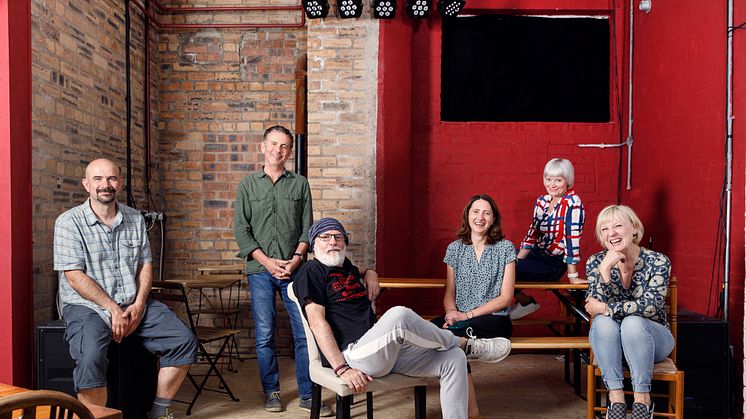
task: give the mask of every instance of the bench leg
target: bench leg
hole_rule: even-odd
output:
[[[373,419],[373,393],[369,391],[369,392],[366,393],[366,403],[367,419]]]

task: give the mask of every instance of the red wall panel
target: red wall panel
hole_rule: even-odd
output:
[[[720,195],[724,170],[725,117],[726,2],[677,1],[663,0],[654,3],[652,12],[646,15],[635,8],[634,111],[631,190],[626,190],[627,149],[579,149],[578,143],[618,143],[620,129],[616,117],[608,124],[521,123],[440,123],[440,22],[437,17],[413,22],[405,17],[401,25],[411,29],[411,35],[394,41],[382,26],[381,60],[393,57],[393,50],[411,53],[411,73],[404,93],[389,92],[386,101],[411,103],[411,132],[379,135],[379,144],[396,153],[388,144],[408,137],[411,148],[399,145],[399,163],[409,159],[406,184],[396,184],[400,194],[408,187],[410,196],[404,207],[379,197],[378,268],[384,276],[444,276],[443,253],[458,226],[461,210],[471,194],[487,193],[495,197],[501,209],[506,236],[517,245],[527,229],[534,198],[542,192],[541,171],[546,160],[557,155],[571,159],[576,166],[576,189],[587,207],[586,229],[581,246],[584,260],[599,248],[593,234],[596,215],[606,205],[615,203],[619,191],[622,202],[635,208],[646,226],[645,245],[670,255],[679,284],[681,307],[703,312],[714,313],[719,284],[711,281],[716,240]],[[744,271],[744,172],[746,130],[736,119],[731,254],[731,336],[739,361],[742,357],[742,336]],[[617,6],[615,38],[611,60],[617,62],[619,94],[612,83],[612,102],[619,95],[623,136],[627,137],[627,30],[629,5],[612,2],[594,8],[585,1],[554,3],[561,10],[602,14]],[[735,116],[746,114],[746,30],[735,34]],[[387,305],[403,303],[429,313],[441,311],[441,292],[410,292],[390,293],[383,302]],[[471,9],[550,14],[548,3],[541,0],[521,2],[482,0],[470,3]],[[746,5],[736,4],[736,24],[746,20]],[[379,176],[391,177],[390,169],[379,160]],[[406,247],[392,241],[396,238],[406,241]],[[399,218],[392,231],[391,216]],[[390,116],[379,112],[379,120]],[[622,175],[622,191],[617,188]]]
[[[394,27],[381,27],[381,60],[385,60],[386,75],[392,65],[391,58],[405,49],[411,54],[410,89],[390,89],[383,84],[382,103],[411,103],[411,133],[394,135],[387,130],[379,139],[379,146],[386,154],[378,157],[379,176],[389,179],[392,174],[388,160],[396,150],[405,150],[408,167],[406,180],[399,177],[394,189],[399,192],[405,187],[410,197],[406,202],[388,200],[389,190],[379,191],[378,200],[379,227],[377,267],[383,276],[442,277],[446,274],[442,261],[447,244],[454,239],[464,205],[473,194],[486,193],[494,197],[500,207],[506,236],[518,246],[528,227],[536,197],[544,192],[542,181],[543,166],[551,157],[569,158],[576,166],[576,190],[585,202],[588,220],[592,221],[603,206],[616,202],[620,151],[616,149],[579,148],[580,143],[619,143],[619,127],[616,118],[608,123],[444,123],[440,121],[440,69],[441,31],[440,20],[432,19],[405,23],[400,25],[412,29],[408,38],[388,36]],[[434,313],[441,310],[442,291],[417,292],[416,299],[408,292],[390,293],[383,302],[387,305],[405,303],[421,312]],[[598,250],[590,221],[580,247],[585,257]],[[611,82],[612,114],[617,116],[615,83]],[[615,57],[620,59],[626,55],[620,38]],[[397,117],[379,110],[379,121]],[[592,14],[608,13],[601,4]],[[496,2],[501,10],[507,10],[506,2]],[[393,229],[391,215],[400,220]],[[546,2],[532,2],[535,7],[546,6]],[[409,142],[411,148],[406,148],[399,143],[404,140]],[[579,2],[564,2],[569,7]]]
[[[674,274],[679,280],[680,306],[699,312],[715,314],[723,276],[713,278],[720,193],[724,181],[726,109],[726,2],[700,2],[688,0],[655,2],[652,13],[637,15],[635,32],[634,109],[633,190],[623,193],[623,200],[637,208],[646,226],[646,236],[653,238],[656,248],[669,255],[672,261]],[[735,346],[737,371],[741,371],[743,324],[744,247],[744,170],[746,129],[736,121],[733,178],[730,309],[731,342]],[[746,112],[743,94],[746,90],[744,31],[735,34],[735,116],[743,116]],[[736,2],[736,25],[746,19],[746,7]],[[715,270],[722,270],[721,262],[715,264]],[[739,379],[734,388],[741,388]]]

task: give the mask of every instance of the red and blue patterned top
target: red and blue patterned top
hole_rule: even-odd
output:
[[[580,263],[580,240],[583,230],[585,218],[585,212],[584,207],[578,195],[572,190],[568,190],[550,213],[549,208],[552,198],[549,194],[541,196],[536,201],[531,225],[520,247],[524,249],[538,248],[553,256],[562,258],[565,263],[574,265]]]

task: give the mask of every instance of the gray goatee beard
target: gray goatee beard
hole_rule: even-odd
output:
[[[325,265],[331,267],[340,267],[343,265],[346,255],[346,250],[342,250],[325,252],[321,251],[315,253],[315,258]]]

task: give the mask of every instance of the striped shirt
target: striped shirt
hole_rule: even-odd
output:
[[[553,256],[561,257],[565,263],[574,265],[580,263],[580,238],[582,234],[585,218],[585,212],[584,207],[578,195],[569,189],[550,213],[549,208],[552,198],[549,194],[541,196],[536,201],[531,225],[520,247],[526,249],[538,248]]]
[[[144,219],[138,211],[123,204],[117,202],[117,213],[112,230],[95,215],[90,206],[90,198],[83,203],[69,210],[58,217],[55,224],[54,243],[54,269],[58,271],[59,279],[58,286],[62,307],[69,304],[82,305],[93,309],[110,325],[110,313],[105,309],[79,295],[70,285],[63,271],[80,270],[93,279],[117,304],[124,306],[134,302],[137,292],[137,277],[138,267],[152,260]]]

